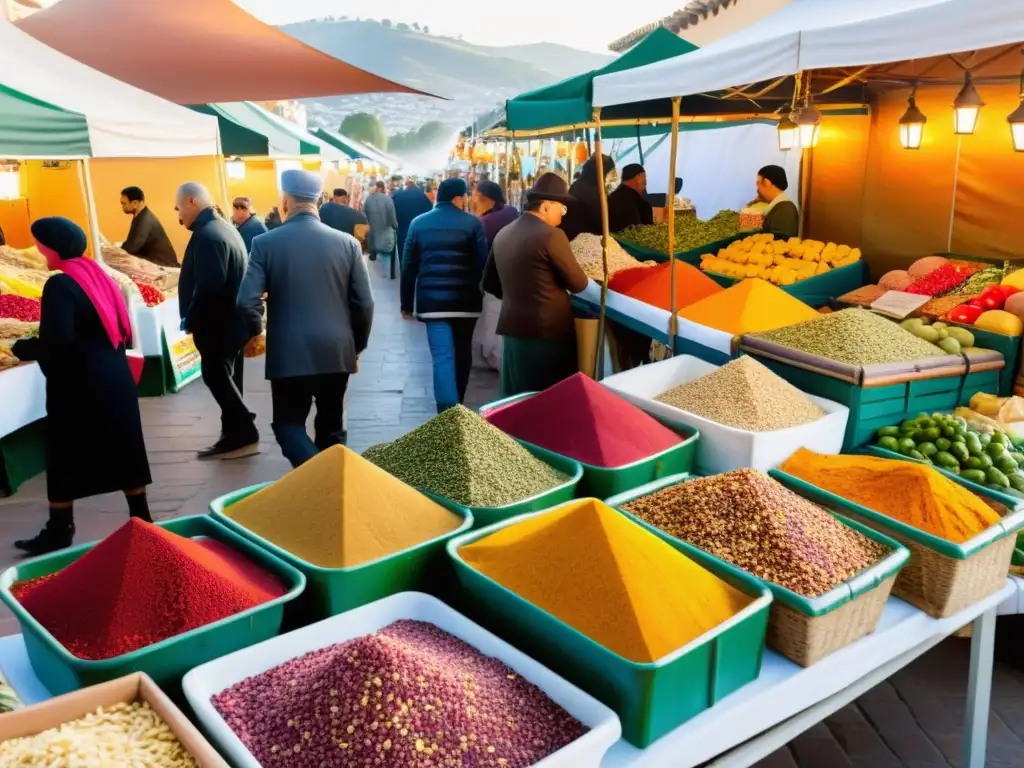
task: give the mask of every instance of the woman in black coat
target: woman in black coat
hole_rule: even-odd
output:
[[[117,491],[124,491],[131,516],[151,522],[145,490],[151,479],[144,440],[137,391],[124,351],[132,336],[127,307],[119,288],[94,260],[82,257],[88,245],[84,231],[68,219],[50,216],[33,222],[31,232],[50,269],[62,271],[45,282],[41,300],[41,318],[38,338],[18,340],[11,352],[22,361],[38,361],[46,380],[47,419],[45,425],[45,443],[49,521],[35,538],[15,542],[16,547],[34,556],[70,546],[74,535],[73,504],[76,499]]]

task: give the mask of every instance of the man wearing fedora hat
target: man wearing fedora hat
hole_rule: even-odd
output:
[[[569,293],[578,293],[586,288],[588,280],[575,258],[566,235],[559,227],[573,199],[565,181],[554,173],[545,173],[538,178],[528,193],[523,215],[500,231],[493,242],[481,286],[484,291],[503,300],[497,331],[503,338],[501,370],[501,395],[506,397],[528,391],[542,390],[575,373],[577,369],[575,328]]]

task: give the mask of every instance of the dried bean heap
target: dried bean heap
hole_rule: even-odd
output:
[[[656,400],[718,423],[740,429],[758,432],[784,429],[816,421],[826,413],[797,389],[751,357],[743,356],[704,376],[689,381],[658,396]]]
[[[215,696],[212,701],[229,726],[262,765],[285,768],[391,766],[406,768],[438,768],[442,766],[485,766],[523,768],[534,764],[585,734],[585,727],[534,686],[496,659],[486,657],[462,641],[425,622],[399,621],[377,632],[306,654],[248,679]]]
[[[365,458],[412,486],[424,489],[463,505],[485,507],[502,506],[528,498],[566,482],[569,478],[535,457],[513,439],[462,405],[445,411],[416,429],[391,442],[371,447],[362,454]]]
[[[740,231],[739,213],[731,210],[721,210],[710,219],[704,221],[691,214],[675,214],[674,248],[676,253],[692,250],[707,244],[734,236]],[[667,221],[649,225],[636,225],[628,227],[618,234],[624,241],[662,253],[668,253],[668,226]]]
[[[108,708],[98,708],[96,712],[33,735],[0,742],[0,765],[9,768],[47,766],[77,768],[81,766],[101,766],[108,768],[143,766],[147,768],[194,768],[198,764],[147,702],[120,703]]]
[[[625,505],[625,509],[669,534],[710,553],[766,581],[779,585],[806,597],[821,595],[874,563],[887,553],[886,548],[842,524],[828,513],[757,470],[744,469],[678,484]]]
[[[943,356],[947,353],[934,345],[917,337],[890,321],[874,313],[856,307],[824,315],[817,319],[771,331],[751,335],[756,337],[810,354],[853,365],[868,365],[911,361],[923,358]]]
[[[578,236],[569,244],[578,263],[588,277],[600,283],[604,280],[602,236],[584,233]],[[609,238],[608,247],[608,273],[609,277],[622,270],[645,266],[654,266],[656,261],[640,262],[625,251],[619,243],[613,239]]]

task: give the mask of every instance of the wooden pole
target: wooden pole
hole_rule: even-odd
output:
[[[94,191],[92,183],[89,159],[85,158],[79,162],[78,168],[80,184],[85,202],[93,257],[98,262],[103,262],[101,236],[98,220]]]
[[[637,147],[639,157],[639,161],[640,165],[644,165],[644,154],[642,144],[641,127],[639,122],[636,127]]]
[[[676,297],[676,277],[674,252],[675,246],[675,186],[678,146],[678,135],[681,101],[681,97],[672,97],[672,126],[670,146],[670,166],[668,178],[668,190],[666,198],[668,207],[668,239],[670,274],[670,304],[671,312],[669,322],[670,350],[675,356],[678,313]]]
[[[604,377],[604,353],[606,309],[609,278],[608,259],[608,248],[610,236],[609,229],[609,216],[603,157],[602,134],[600,120],[600,109],[596,108],[593,112],[596,125],[595,134],[595,150],[602,228],[602,280],[595,366],[595,378],[599,381]]]

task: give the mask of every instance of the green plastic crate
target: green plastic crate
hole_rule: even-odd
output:
[[[29,659],[36,675],[50,693],[57,695],[136,672],[144,672],[172,695],[179,688],[181,677],[191,668],[278,635],[281,626],[285,605],[299,596],[307,584],[303,573],[205,515],[186,517],[159,523],[160,527],[186,538],[207,537],[226,544],[280,579],[287,590],[283,596],[245,611],[126,654],[105,660],[86,660],[73,656],[21,606],[9,590],[14,583],[51,574],[69,565],[95,546],[96,542],[42,556],[7,569],[0,576],[0,598],[13,612],[21,628]],[[153,600],[160,600],[164,596],[154,595]]]
[[[695,461],[699,432],[693,428],[670,422],[652,414],[647,414],[684,439],[681,443],[651,456],[621,467],[607,468],[588,464],[549,451],[526,441],[513,437],[529,450],[542,450],[550,455],[578,463],[582,468],[582,478],[577,489],[577,497],[606,498],[663,477],[691,471]],[[480,408],[480,413],[485,419],[490,412],[532,396],[537,392],[527,392],[487,404]]]
[[[779,585],[759,579],[771,592],[775,600],[808,617],[819,617],[829,613],[873,589],[897,574],[910,557],[909,551],[898,542],[883,534],[846,517],[832,512],[840,522],[890,549],[890,553],[873,565],[842,583],[826,593],[815,598],[808,598]],[[632,501],[685,481],[696,479],[696,475],[682,474],[653,482],[648,485],[608,499],[605,503],[617,509],[635,522],[686,554],[693,546],[644,521],[621,507]],[[706,555],[720,562],[724,568],[747,574],[743,570],[707,552]]]
[[[922,412],[950,411],[958,407],[964,379],[962,375],[914,381],[879,387],[866,388],[758,355],[752,351],[744,351],[800,390],[837,402],[848,407],[850,412],[843,447],[847,452],[870,441],[878,428],[891,425]]]
[[[963,327],[975,336],[975,347],[996,351],[1003,355],[1005,366],[1002,370],[983,372],[979,374],[969,374],[966,382],[961,404],[966,405],[972,395],[979,391],[1006,396],[1012,395],[1020,361],[1021,338],[993,332],[958,323],[948,323],[949,325]],[[991,384],[993,377],[996,381],[995,385]]]
[[[611,707],[620,717],[624,738],[641,749],[759,677],[772,594],[752,576],[723,568],[720,563],[694,547],[685,552],[690,558],[746,594],[756,597],[754,602],[730,620],[655,663],[636,663],[616,654],[466,564],[458,554],[460,548],[533,515],[526,515],[452,539],[446,546],[455,566],[466,612],[495,633]],[[551,514],[552,510],[535,514]]]
[[[292,566],[304,574],[307,583],[304,593],[288,607],[288,626],[300,626],[333,616],[403,591],[437,592],[430,587],[444,581],[447,558],[443,549],[447,540],[472,528],[474,519],[468,509],[436,495],[423,491],[425,495],[463,518],[463,523],[454,531],[405,550],[351,568],[333,568],[318,566],[302,559],[253,532],[226,515],[225,509],[271,484],[263,483],[238,490],[214,500],[208,505],[214,519]]]
[[[779,286],[788,294],[815,308],[827,305],[830,300],[861,287],[868,283],[868,266],[864,260],[833,269],[826,273],[813,276],[789,285]],[[739,279],[715,273],[705,273],[726,289],[737,283]]]

